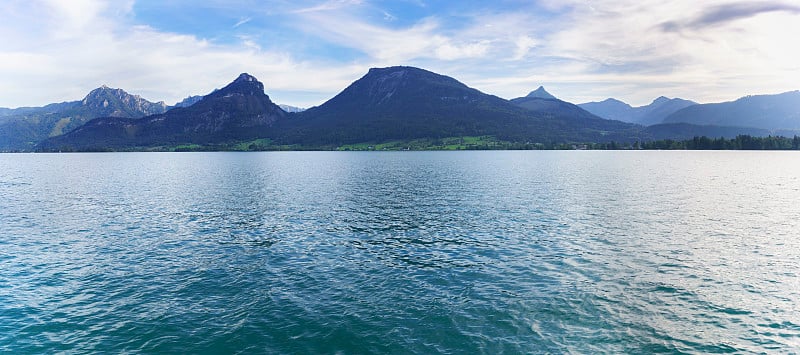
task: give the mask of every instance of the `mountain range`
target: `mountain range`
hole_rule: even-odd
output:
[[[673,99],[662,96],[657,98],[650,104],[638,107],[633,107],[628,104],[616,99],[610,98],[600,102],[592,102],[579,104],[578,106],[594,114],[604,118],[644,125],[646,126],[663,123],[664,119],[675,112],[685,108],[696,104],[695,102],[678,98]]]
[[[168,107],[162,102],[154,103],[144,99],[137,95],[131,95],[120,89],[113,89],[105,86],[92,90],[83,100],[46,105],[42,107],[36,107],[6,110],[7,115],[0,117],[0,150],[30,150],[38,143],[49,137],[61,135],[81,126],[92,119],[99,117],[142,117],[165,112]]]
[[[99,150],[154,146],[159,145],[204,144],[260,138],[267,134],[267,129],[277,121],[285,118],[287,113],[274,104],[264,92],[263,84],[248,74],[241,74],[238,78],[223,88],[215,91],[188,107],[178,107],[160,114],[137,118],[106,117],[95,119],[80,127],[64,135],[50,138],[40,143],[39,149]]]
[[[687,123],[699,125],[734,126],[757,128],[771,130],[800,130],[800,91],[792,91],[775,95],[767,95],[747,96],[731,102],[692,105],[672,113],[663,119],[663,123]]]
[[[524,97],[514,98],[509,101],[518,106],[533,112],[542,117],[549,117],[556,116],[569,117],[577,120],[594,121],[605,118],[590,112],[576,105],[559,99],[551,94],[542,86],[541,86]]]
[[[0,108],[0,151],[25,151],[33,149],[37,144],[50,137],[55,137],[73,130],[96,118],[110,118],[123,119],[140,118],[151,115],[161,114],[176,108],[182,108],[192,106],[205,97],[201,95],[190,96],[171,106],[167,106],[164,102],[151,102],[137,95],[132,95],[121,89],[111,88],[104,85],[88,93],[82,100],[50,104],[42,107]],[[287,111],[299,112],[303,109],[286,105]]]
[[[640,127],[622,122],[606,120],[592,115],[572,116],[557,112],[531,111],[501,98],[483,93],[449,77],[412,67],[374,68],[324,104],[298,113],[287,113],[272,102],[263,90],[263,85],[250,75],[243,74],[228,86],[205,97],[192,106],[170,110],[163,114],[136,119],[99,118],[67,134],[44,141],[38,148],[45,150],[89,150],[186,145],[205,145],[256,139],[268,139],[276,144],[329,149],[345,144],[426,138],[440,138],[470,136],[491,136],[507,141],[531,143],[538,142],[583,142],[613,140],[632,141],[638,137]]]
[[[153,103],[119,89],[103,87],[94,90],[81,101],[53,104],[37,108],[0,109],[0,150],[113,150],[168,149],[180,146],[221,147],[257,140],[260,147],[265,145],[293,149],[334,149],[342,145],[474,136],[489,136],[501,141],[531,144],[598,142],[628,142],[657,139],[686,139],[698,135],[731,137],[740,134],[792,134],[798,125],[799,92],[748,97],[729,103],[700,105],[687,100],[660,97],[647,106],[633,107],[614,99],[577,105],[560,100],[540,87],[524,97],[506,100],[469,87],[453,78],[414,67],[397,66],[373,69],[322,105],[305,110],[274,104],[264,90],[263,84],[249,74],[242,74],[228,85],[205,96],[191,96],[172,106],[166,106],[163,102]]]

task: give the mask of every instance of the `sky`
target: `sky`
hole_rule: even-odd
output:
[[[100,85],[120,88],[149,100],[173,104],[190,95],[203,95],[232,81],[244,71],[264,82],[266,93],[277,103],[308,107],[322,104],[372,68],[407,64],[453,77],[481,91],[508,99],[522,96],[542,85],[558,98],[575,103],[599,101],[612,96],[635,106],[648,104],[658,96],[679,97],[703,103],[729,101],[745,95],[778,93],[800,89],[800,1],[680,0],[502,0],[496,1],[350,0],[2,0],[0,10],[0,107],[42,106],[49,103],[78,100]]]

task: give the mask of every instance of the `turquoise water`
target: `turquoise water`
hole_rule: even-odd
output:
[[[0,154],[0,353],[96,352],[249,353],[458,353],[789,353],[800,351],[800,154],[773,152],[360,152]]]

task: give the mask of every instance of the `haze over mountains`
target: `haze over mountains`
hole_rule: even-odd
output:
[[[90,92],[83,100],[55,104],[34,108],[0,109],[0,150],[32,150],[38,144],[38,150],[129,150],[186,145],[200,146],[262,140],[271,144],[318,149],[333,149],[343,144],[473,136],[490,136],[503,141],[533,144],[596,142],[629,142],[656,139],[686,139],[698,135],[731,137],[736,135],[794,134],[800,127],[800,92],[745,97],[734,102],[700,105],[688,100],[659,97],[647,106],[633,107],[615,99],[577,105],[560,100],[540,87],[524,97],[507,100],[477,91],[452,78],[414,67],[391,67],[373,69],[322,105],[305,110],[272,102],[264,91],[263,84],[249,74],[242,74],[228,85],[205,96],[190,96],[173,106],[151,102],[121,90],[103,86]]]
[[[607,99],[601,102],[590,102],[577,105],[594,114],[604,118],[639,124],[647,126],[655,124],[663,123],[664,118],[679,110],[696,104],[695,102],[678,98],[671,99],[663,96],[661,96],[648,105],[637,107],[633,107],[626,103],[612,98]]]
[[[765,95],[747,96],[731,102],[693,105],[677,111],[664,118],[663,123],[688,123],[700,125],[734,126],[751,127],[773,130],[793,130],[800,129],[800,91],[793,91],[775,95]]]
[[[616,119],[648,126],[645,131],[652,139],[689,139],[695,136],[720,137],[730,138],[737,135],[751,135],[756,136],[779,135],[791,136],[800,133],[800,92],[794,91],[780,94],[748,96],[729,102],[706,104],[698,104],[688,100],[659,97],[647,106],[634,107],[615,99],[579,104],[580,107],[607,119]]]

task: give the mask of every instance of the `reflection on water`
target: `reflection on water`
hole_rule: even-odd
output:
[[[1,352],[85,351],[331,353],[451,352],[455,353],[624,352],[788,352],[800,347],[800,241],[795,237],[800,217],[800,155],[775,152],[278,152],[274,153],[222,153],[22,154],[0,155],[0,347]]]

